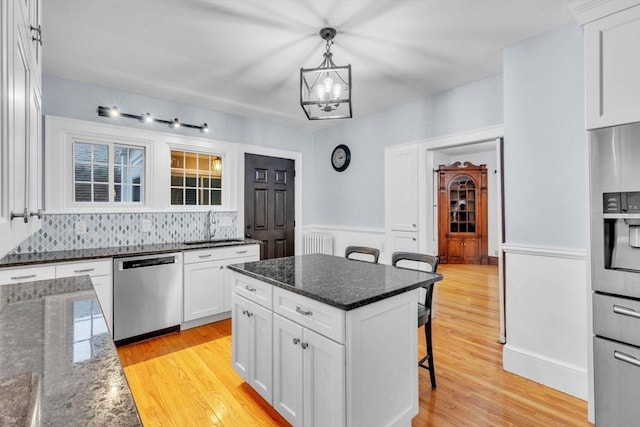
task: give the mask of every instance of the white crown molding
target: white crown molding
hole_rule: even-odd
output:
[[[596,20],[640,4],[640,0],[565,0],[565,2],[574,15],[578,24],[583,25]]]

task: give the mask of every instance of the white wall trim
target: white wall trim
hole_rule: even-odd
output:
[[[337,225],[306,225],[302,228],[304,232],[315,231],[327,231],[350,232],[355,233],[374,234],[385,235],[385,229],[380,227],[356,227]]]
[[[543,256],[557,258],[564,258],[580,260],[586,260],[586,251],[557,248],[549,248],[511,244],[504,243],[506,244],[502,244],[502,251],[505,253],[509,253],[526,255]]]
[[[587,400],[587,370],[581,367],[558,360],[549,358],[529,351],[506,344],[503,350],[503,368],[508,371],[556,389],[584,400]]]

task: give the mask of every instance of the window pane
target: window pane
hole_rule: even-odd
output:
[[[211,188],[221,188],[221,179],[217,179],[213,178],[211,181]]]
[[[129,151],[129,155],[130,165],[135,166],[143,166],[144,162],[144,150],[140,149],[130,148]]]
[[[90,182],[91,180],[91,165],[87,164],[76,164],[75,167],[75,181],[81,181]]]
[[[171,178],[171,186],[184,186],[184,178],[182,174],[178,175],[172,173]]]
[[[97,202],[108,202],[109,200],[109,186],[106,184],[94,184],[94,201]]]
[[[186,187],[196,187],[197,183],[197,181],[196,177],[192,176],[187,176],[186,179]]]
[[[188,205],[195,205],[196,203],[196,190],[187,188],[185,191],[185,204]]]
[[[77,163],[77,161],[91,162],[92,158],[92,144],[83,143],[75,142],[74,145],[74,159]]]
[[[75,201],[78,202],[88,202],[92,201],[91,196],[91,184],[75,184]]]
[[[118,166],[114,167],[114,182],[117,183],[122,183],[123,181],[123,169],[121,166]]]
[[[94,163],[108,163],[108,149],[109,149],[108,145],[104,144],[93,144],[93,159]]]
[[[205,190],[201,192],[200,206],[201,205],[209,205],[209,191],[207,190]]]
[[[131,167],[130,170],[130,179],[129,183],[136,184],[142,184],[143,176],[143,169],[139,167]]]
[[[171,151],[171,167],[174,168],[179,168],[183,169],[184,167],[184,152],[180,151]]]
[[[120,185],[115,185],[114,188],[114,201],[117,202],[121,202],[122,200],[122,186]]]
[[[134,202],[140,202],[141,200],[141,186],[137,185],[133,185],[135,186],[132,186],[131,197],[131,201]]]
[[[172,188],[171,191],[171,204],[174,205],[183,205],[183,189],[181,188]]]
[[[93,181],[98,182],[108,182],[108,166],[104,165],[94,165],[93,176]]]
[[[202,177],[201,180],[202,185],[200,186],[203,188],[210,188],[211,179],[210,181],[209,177]]]
[[[221,205],[221,196],[222,192],[219,190],[212,190],[211,193],[211,205]]]
[[[114,164],[119,165],[127,165],[128,163],[128,153],[129,149],[124,147],[120,147],[116,146],[115,148],[114,146]]]

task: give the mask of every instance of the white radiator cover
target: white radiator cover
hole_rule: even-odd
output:
[[[333,255],[333,237],[331,234],[318,232],[308,232],[304,234],[304,254],[322,254]]]

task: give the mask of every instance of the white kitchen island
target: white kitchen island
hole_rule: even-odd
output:
[[[418,412],[417,315],[418,288],[441,280],[441,275],[349,260],[327,255],[306,255],[240,264],[229,266],[233,273],[232,318],[232,364],[235,371],[294,426],[411,426],[411,420]]]

